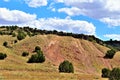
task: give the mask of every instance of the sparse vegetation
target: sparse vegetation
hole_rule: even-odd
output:
[[[105,58],[107,58],[112,59],[114,56],[116,52],[115,50],[111,49],[112,50],[108,50],[105,56]]]
[[[74,73],[74,68],[72,64],[72,63],[67,60],[63,61],[59,66],[59,72],[72,73]]]
[[[3,53],[0,52],[0,60],[2,60],[7,57],[7,55]]]
[[[17,43],[17,40],[14,40],[14,43]]]
[[[7,47],[8,43],[8,42],[5,41],[3,44],[3,46]]]
[[[16,37],[16,33],[12,33],[12,37]]]
[[[105,78],[109,78],[109,80],[120,80],[120,68],[113,68],[112,71],[106,68],[103,68],[102,71],[102,77]]]
[[[109,79],[110,80],[120,80],[120,68],[113,68],[110,74]]]
[[[24,32],[20,31],[19,30],[17,37],[18,40],[21,40],[25,38],[26,36],[26,34]]]
[[[24,56],[24,57],[29,55],[29,52],[24,52],[23,51],[22,56]]]
[[[102,77],[104,78],[108,78],[110,75],[110,71],[111,73],[110,69],[106,68],[103,68],[102,71]]]
[[[35,47],[35,52],[40,51],[41,51],[41,48],[38,46]]]
[[[45,57],[42,51],[41,51],[39,46],[37,46],[36,45],[35,50],[37,54],[32,55],[31,57],[28,61],[28,63],[43,63],[45,61]]]
[[[26,79],[26,78],[30,79],[29,78],[33,79],[34,78],[30,76],[36,76],[37,80],[39,76],[40,79],[42,74],[44,78],[44,80],[48,79],[45,77],[47,73],[48,77],[49,75],[49,80],[53,77],[52,79],[59,79],[64,80],[77,79],[93,80],[93,78],[91,79],[91,75],[87,75],[87,79],[86,76],[86,74],[81,75],[82,70],[83,71],[87,71],[88,70],[86,66],[84,65],[90,65],[89,70],[91,73],[96,72],[95,74],[97,74],[97,69],[98,71],[102,68],[101,67],[116,66],[116,64],[119,65],[119,56],[116,56],[120,54],[116,54],[116,55],[112,61],[112,63],[110,63],[111,61],[104,59],[100,59],[103,54],[101,54],[99,55],[100,52],[105,53],[108,49],[109,48],[105,47],[108,44],[105,44],[105,46],[102,46],[98,45],[100,44],[103,45],[104,43],[104,41],[102,41],[94,36],[90,35],[78,34],[63,32],[59,32],[55,30],[51,31],[34,29],[35,28],[28,28],[30,27],[22,28],[18,27],[13,29],[11,28],[6,28],[6,26],[2,28],[0,28],[0,44],[3,45],[3,42],[7,41],[7,48],[0,46],[0,51],[7,53],[9,55],[7,59],[5,60],[1,60],[0,63],[1,74],[5,74],[0,76],[3,76],[3,79],[9,79],[7,78],[13,79],[13,77],[16,79],[22,78]],[[53,65],[58,65],[57,61],[61,61],[63,59],[67,59],[71,61],[73,60],[75,68],[76,73],[74,74],[63,74],[66,73],[72,73],[74,72],[74,68],[71,62],[67,61],[70,63],[63,68],[59,66],[59,72],[65,72],[61,74],[58,73],[58,70],[56,70],[57,67]],[[107,78],[107,77],[110,78],[113,76],[109,77],[110,74],[113,75],[110,70],[106,68],[102,70],[102,77]],[[19,32],[20,32],[26,35],[24,36],[28,38],[19,38],[18,40],[18,36]],[[27,52],[22,52],[24,51],[28,51],[32,54],[32,50],[34,51],[32,56],[28,56]],[[100,76],[94,76],[93,74],[94,79],[102,80],[104,79],[100,79]],[[34,50],[33,50],[33,46],[37,44],[42,46],[42,48],[41,48],[38,46],[35,47]],[[46,58],[41,50],[42,49],[46,52],[47,60],[46,59]],[[38,63],[36,64],[25,64],[26,60],[28,60],[28,63]],[[83,55],[87,56],[86,57],[85,59],[91,60],[89,61],[83,62],[86,60],[82,59],[85,57]],[[56,46],[52,45],[48,46],[50,43],[51,45],[51,40]],[[88,54],[85,53],[89,53],[90,53],[90,58],[87,58]],[[57,39],[59,42],[58,44],[54,43]],[[77,48],[75,44],[77,43],[78,45],[78,50]],[[4,58],[5,59],[7,56],[5,53]],[[118,41],[117,40],[116,45],[120,42]],[[20,57],[22,56],[27,56],[29,57]],[[26,39],[22,41],[20,41],[22,39]],[[72,53],[75,53],[76,51],[77,55]],[[39,63],[43,63],[44,64],[37,64]],[[94,50],[90,48],[95,48]],[[18,44],[13,44],[13,43],[17,43]],[[46,62],[44,63],[43,62],[46,60]],[[10,73],[11,71],[12,69],[12,73]],[[113,41],[112,39],[111,44]],[[75,39],[76,37],[77,39],[77,40]],[[110,48],[109,46],[110,50],[112,47]],[[80,48],[81,51],[79,51]],[[92,52],[96,51],[95,52],[95,53]],[[81,52],[84,52],[84,55],[83,53]],[[101,64],[105,63],[104,64],[104,65]],[[24,72],[25,74],[25,75],[23,74]],[[39,34],[41,35],[36,35]],[[50,35],[53,34],[55,35]],[[60,36],[55,36],[58,35]],[[85,40],[90,40],[88,41]],[[91,41],[91,43],[89,42],[90,41]],[[95,43],[100,43],[98,44]],[[13,48],[8,48],[11,47]],[[76,56],[79,55],[81,56]],[[108,58],[110,57],[105,57]],[[61,64],[63,67],[62,63]],[[79,73],[80,70],[80,75]],[[9,77],[7,76],[10,75]],[[70,42],[70,46],[69,44]],[[79,45],[80,43],[80,47]],[[98,58],[99,56],[99,60]],[[50,59],[50,63],[49,61]],[[27,74],[26,72],[27,70]],[[16,73],[17,71],[17,75]],[[82,75],[82,79],[81,77]]]

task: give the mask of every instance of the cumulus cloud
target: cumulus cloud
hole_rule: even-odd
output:
[[[17,10],[11,10],[4,8],[0,8],[0,23],[3,24],[17,24],[15,23],[19,24],[24,23],[35,20],[36,19],[36,15],[35,14],[31,14],[27,13]]]
[[[92,35],[96,34],[95,33],[96,28],[95,27],[93,24],[86,21],[74,20],[73,20],[69,17],[64,18],[66,19],[54,18],[43,18],[37,19],[37,16],[34,14],[25,13],[25,12],[17,10],[11,10],[4,8],[0,8],[0,25],[12,25],[25,26],[29,26],[35,28],[41,29],[52,30],[64,31],[67,32],[80,33]]]
[[[34,7],[35,8],[43,6],[46,6],[48,2],[46,1],[48,0],[25,0],[26,4],[28,4],[29,7]]]
[[[120,19],[113,19],[107,18],[103,18],[99,20],[101,20],[101,21],[108,24],[110,26],[108,27],[115,26],[120,26]]]
[[[109,38],[115,40],[120,40],[120,34],[107,34],[105,35],[104,36],[104,37]]]
[[[85,21],[74,20],[66,18],[66,19],[52,18],[44,19],[46,18],[40,18],[39,20],[33,21],[24,25],[29,26],[30,24],[30,26],[35,28],[35,27],[39,29],[40,29],[55,30],[68,32],[81,33],[92,35],[96,34],[95,33],[96,28],[95,27],[93,24]]]
[[[62,8],[57,11],[60,12],[64,12],[68,14],[69,16],[73,16],[82,14],[83,10],[82,12],[79,8],[75,7],[71,7],[73,8]]]
[[[109,24],[111,24],[111,22],[109,23],[109,21],[106,21],[106,18],[108,18],[107,20],[109,19],[114,20],[114,23],[112,23],[112,26],[118,26],[120,25],[119,21],[120,17],[120,4],[119,6],[120,0],[68,0],[70,1],[66,0],[57,0],[58,4],[60,2],[64,3],[67,7],[59,9],[58,8],[58,12],[64,12],[70,16],[82,15],[89,16],[89,17],[97,19],[103,22],[107,22]]]

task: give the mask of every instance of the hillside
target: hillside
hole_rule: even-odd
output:
[[[77,80],[81,79],[90,80],[95,80],[97,79],[102,80],[100,77],[101,73],[101,69],[106,67],[111,69],[112,68],[118,66],[119,66],[120,62],[119,63],[120,57],[120,56],[119,52],[117,52],[113,59],[106,59],[102,57],[104,57],[107,50],[109,50],[110,49],[106,47],[99,44],[95,42],[91,42],[87,40],[82,39],[74,38],[70,36],[60,36],[52,34],[40,34],[29,37],[28,35],[25,39],[24,39],[17,42],[18,43],[13,43],[17,38],[10,35],[0,35],[0,52],[3,52],[7,54],[7,58],[3,60],[0,60],[0,79],[7,80],[15,79],[20,80],[39,80],[52,80]],[[27,63],[28,60],[33,53],[35,46],[40,46],[46,58],[46,61],[43,63],[35,63],[31,64]],[[59,64],[64,60],[68,60],[73,63],[75,69],[75,73],[73,74],[64,74],[59,73],[58,68]],[[26,51],[30,53],[31,54],[27,57],[23,57],[21,56],[23,51]],[[7,41],[9,47],[4,47],[3,44],[4,41]],[[17,31],[13,31],[16,33],[17,33]]]

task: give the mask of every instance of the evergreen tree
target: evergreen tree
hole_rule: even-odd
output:
[[[59,72],[74,73],[74,68],[71,62],[70,62],[66,60],[62,62],[59,66]]]

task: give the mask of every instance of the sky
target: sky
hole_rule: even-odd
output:
[[[94,35],[99,38],[103,40],[107,40],[111,39],[116,40],[120,40],[120,4],[119,6],[120,0],[0,0],[0,26],[5,25],[17,25],[21,27],[28,26],[34,28],[50,30],[56,30],[60,31],[76,33],[81,34]]]

